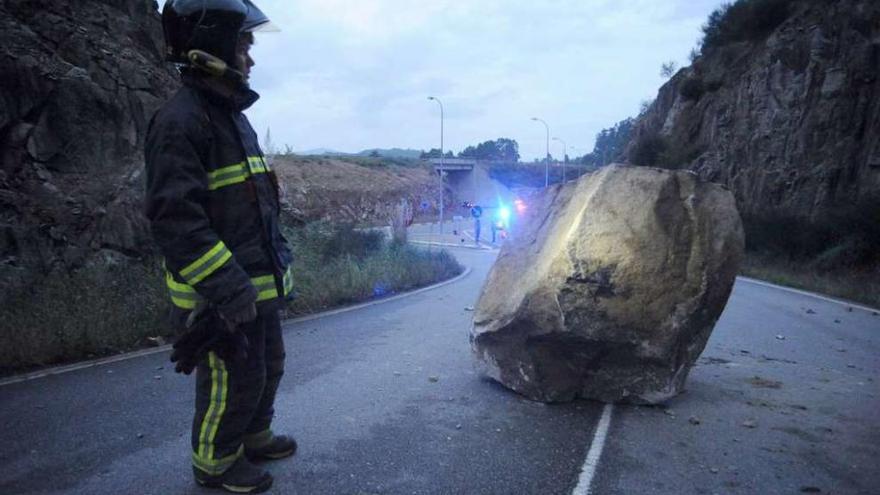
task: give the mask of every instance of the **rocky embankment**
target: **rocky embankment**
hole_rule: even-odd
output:
[[[681,70],[661,88],[655,101],[638,122],[625,155],[628,162],[677,168],[691,168],[703,178],[730,186],[744,215],[772,211],[812,218],[834,207],[863,201],[880,194],[880,3],[872,0],[789,1],[789,16],[768,35],[704,49],[691,66]]]
[[[396,213],[400,200],[405,199],[415,210],[415,214],[423,204],[433,211],[439,184],[428,165],[402,166],[377,162],[368,166],[337,159],[316,157],[277,156],[271,159],[273,169],[277,172],[282,188],[283,209],[288,221],[299,223],[314,221],[326,221],[346,223],[387,225]]]
[[[141,213],[142,191],[142,148],[149,117],[176,86],[176,75],[164,62],[161,24],[155,3],[141,0],[110,1],[10,0],[0,3],[0,144],[0,295],[5,296],[10,289],[33,282],[41,276],[71,270],[89,263],[142,255],[150,249],[148,229]]]
[[[161,22],[156,2],[139,0],[74,2],[69,0],[7,0],[0,5],[0,150],[0,302],[23,289],[35,289],[45,277],[67,274],[84,266],[99,266],[152,257],[155,253],[143,212],[143,143],[149,119],[180,83],[173,67],[164,62]],[[436,194],[428,167],[366,166],[335,160],[279,157],[275,162],[287,193],[285,212],[295,221],[323,220],[368,223],[386,223],[402,197],[417,205]]]

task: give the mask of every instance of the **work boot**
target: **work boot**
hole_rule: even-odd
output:
[[[293,438],[285,435],[275,435],[270,432],[267,438],[255,446],[249,446],[247,440],[245,443],[245,456],[251,460],[275,460],[280,459],[294,455],[297,449],[297,443]]]
[[[210,488],[218,488],[233,493],[259,493],[264,492],[270,488],[273,482],[272,476],[267,472],[250,463],[245,457],[239,457],[231,467],[221,474],[217,475],[210,475],[195,467],[193,469],[195,480],[199,485]]]

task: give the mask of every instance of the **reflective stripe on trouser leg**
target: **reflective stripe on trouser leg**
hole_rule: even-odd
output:
[[[216,440],[218,431],[223,420],[228,406],[229,392],[229,373],[226,367],[226,363],[213,352],[209,352],[206,367],[204,362],[200,364],[197,374],[197,397],[196,412],[193,425],[193,453],[192,457],[193,465],[205,472],[214,475],[219,474],[228,469],[241,453],[241,445],[229,452],[222,449],[217,449]],[[205,391],[209,392],[205,401]]]
[[[274,415],[274,404],[277,390],[284,372],[285,350],[281,329],[279,312],[272,312],[261,317],[264,323],[265,339],[265,349],[264,353],[265,359],[266,381],[260,401],[256,408],[252,419],[246,430],[249,436],[253,435],[250,444],[246,436],[246,446],[255,447],[252,443],[260,439],[259,435],[264,435],[267,431],[271,433],[269,429]]]
[[[242,453],[245,433],[261,400],[266,378],[264,321],[261,314],[256,320],[242,327],[250,342],[246,361],[223,361],[213,351],[199,365],[197,370],[196,407],[192,433],[193,465],[208,474],[220,474],[231,466]]]

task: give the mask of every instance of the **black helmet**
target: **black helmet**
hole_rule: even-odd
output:
[[[231,65],[235,64],[235,51],[239,36],[243,33],[274,28],[267,16],[249,0],[166,0],[162,14],[163,27],[166,45],[166,59],[174,63],[189,64],[188,53],[192,50],[200,50],[216,57]]]

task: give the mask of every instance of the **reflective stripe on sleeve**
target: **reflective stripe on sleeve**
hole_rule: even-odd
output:
[[[209,184],[208,186],[209,190],[215,190],[220,188],[226,186],[243,182],[248,178],[250,174],[245,164],[242,162],[233,165],[218,169],[208,173]]]
[[[231,165],[208,172],[208,189],[212,191],[216,190],[220,188],[244,182],[251,176],[256,174],[268,172],[270,169],[263,156],[249,156],[246,161]]]
[[[213,273],[229,260],[232,256],[232,254],[221,240],[215,246],[197,260],[181,270],[180,275],[190,286],[195,285]]]
[[[191,285],[176,281],[170,272],[166,270],[166,285],[170,295],[173,304],[179,308],[186,310],[190,310],[195,309],[198,304],[204,300]],[[270,300],[279,297],[274,275],[264,275],[262,276],[252,277],[250,280],[258,294],[257,302]],[[284,276],[283,281],[284,295],[289,294],[293,286],[290,268],[288,268]]]

